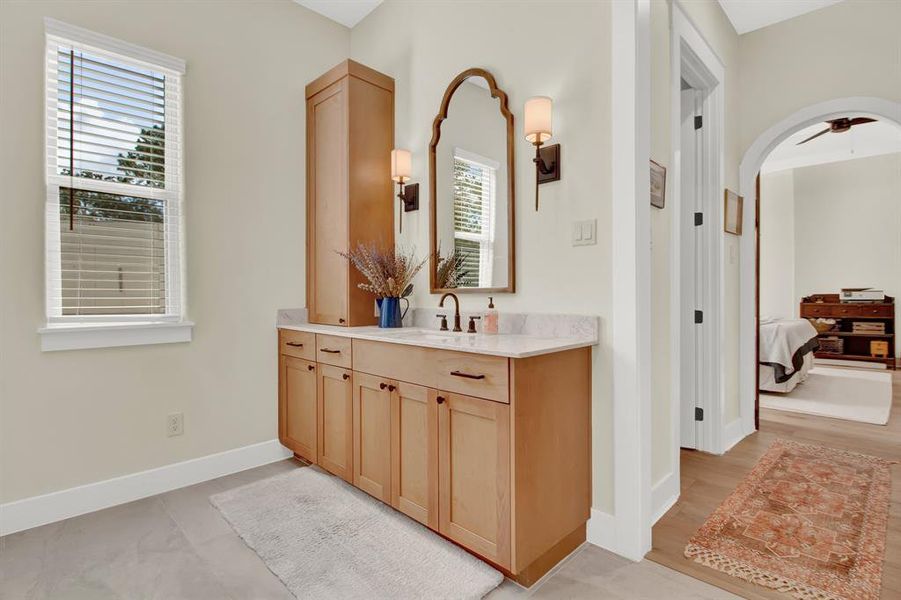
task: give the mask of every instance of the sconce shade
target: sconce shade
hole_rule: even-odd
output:
[[[412,160],[410,151],[401,149],[395,149],[391,151],[391,174],[392,180],[399,183],[403,183],[410,179],[412,170]]]
[[[524,111],[524,128],[525,138],[532,143],[543,143],[552,137],[552,102],[551,98],[543,96],[539,96],[528,99],[525,104]]]

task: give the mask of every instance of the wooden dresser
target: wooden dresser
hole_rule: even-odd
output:
[[[883,303],[842,303],[838,294],[816,294],[802,299],[800,306],[800,317],[810,319],[835,319],[839,322],[836,330],[819,333],[819,339],[838,338],[842,347],[841,352],[826,351],[824,348],[814,353],[817,358],[884,363],[891,369],[896,369],[895,350],[895,307],[894,298],[887,296]],[[875,342],[887,342],[887,357],[872,356],[870,343]],[[855,327],[854,323],[881,324],[882,332],[860,331],[860,326]]]

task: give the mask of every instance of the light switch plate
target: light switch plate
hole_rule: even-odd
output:
[[[573,222],[572,232],[572,246],[593,245],[597,243],[596,234],[596,219],[577,221]]]

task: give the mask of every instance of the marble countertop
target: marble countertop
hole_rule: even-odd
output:
[[[596,345],[598,341],[596,335],[558,336],[549,336],[526,334],[503,333],[492,335],[479,333],[475,334],[446,332],[418,327],[383,329],[375,326],[355,327],[344,327],[306,323],[283,323],[278,324],[279,328],[381,342],[391,343],[513,358],[523,358]]]

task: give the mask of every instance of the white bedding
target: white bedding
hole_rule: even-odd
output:
[[[787,393],[806,378],[812,364],[813,355],[810,346],[817,336],[817,330],[805,319],[760,319],[760,343],[759,356],[760,382],[759,386],[761,390]],[[788,380],[778,381],[781,370],[785,376],[789,376]]]

